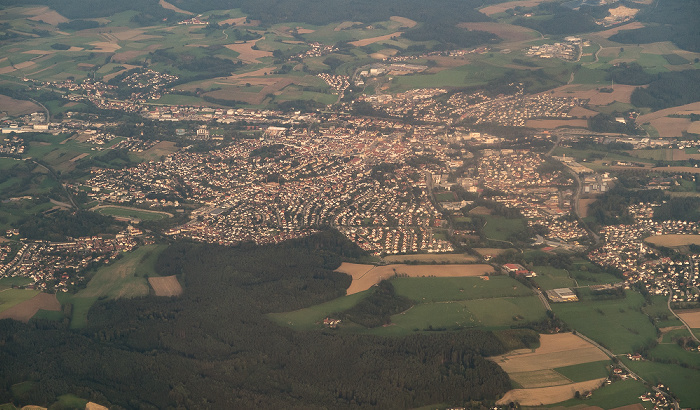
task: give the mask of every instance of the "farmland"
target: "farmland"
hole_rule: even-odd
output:
[[[0,292],[0,312],[3,312],[10,308],[23,302],[31,299],[40,292],[36,290],[14,289],[6,289],[1,291]]]
[[[700,371],[693,369],[685,368],[675,364],[669,364],[647,361],[633,361],[626,359],[621,359],[629,368],[647,381],[654,383],[662,383],[670,388],[679,401],[682,408],[700,408],[700,395],[697,394],[697,386],[700,385]]]
[[[645,345],[652,343],[656,338],[656,328],[650,322],[648,317],[638,310],[644,302],[644,298],[637,292],[627,291],[625,299],[583,301],[572,303],[561,303],[553,304],[552,308],[557,315],[574,329],[593,339],[615,353],[633,353]]]
[[[417,302],[439,302],[465,300],[493,298],[507,297],[528,296],[532,295],[532,291],[521,283],[507,276],[490,276],[487,280],[471,277],[439,277],[435,278],[423,277],[409,278],[399,277],[391,281],[397,293]]]
[[[472,255],[464,254],[415,254],[413,255],[389,255],[382,258],[386,261],[393,263],[404,263],[411,262],[432,264],[441,263],[453,263],[460,264],[476,262],[478,259]]]
[[[521,388],[509,391],[498,403],[507,403],[511,400],[516,400],[525,405],[551,404],[573,398],[575,391],[591,390],[599,386],[607,375],[605,367],[609,362],[608,357],[600,350],[577,336],[570,333],[562,333],[550,335],[540,335],[540,347],[531,351],[525,350],[514,351],[505,355],[490,358],[502,367]]]
[[[76,328],[84,327],[87,323],[87,316],[89,308],[99,299],[113,299],[146,296],[150,292],[146,277],[157,276],[154,269],[156,257],[165,249],[165,245],[147,245],[139,248],[125,255],[120,259],[110,265],[97,269],[86,288],[73,295],[61,295],[59,299],[62,304],[69,303],[73,304],[71,327]]]
[[[484,233],[488,239],[507,242],[515,235],[516,235],[526,230],[525,219],[510,219],[502,217],[492,216],[484,216],[485,222],[483,229]]]
[[[149,277],[148,281],[154,291],[156,296],[177,296],[182,294],[183,290],[175,275],[165,277]]]
[[[354,279],[347,291],[348,296],[368,289],[372,286],[384,279],[389,279],[398,275],[405,275],[411,277],[429,276],[442,277],[458,277],[479,276],[488,274],[493,272],[493,268],[489,265],[477,264],[470,265],[464,264],[442,265],[403,265],[403,264],[379,266],[354,264],[350,263],[343,263],[336,271],[351,275]]]
[[[42,293],[38,293],[29,300],[25,300],[10,307],[0,312],[0,319],[10,318],[24,322],[28,322],[35,314],[41,310],[46,311],[60,311],[61,306],[54,294]],[[30,291],[22,291],[25,292],[32,292]]]
[[[669,235],[665,235],[653,236],[646,238],[646,242],[656,246],[674,247],[678,247],[690,245],[700,245],[700,235],[690,235],[673,234]]]

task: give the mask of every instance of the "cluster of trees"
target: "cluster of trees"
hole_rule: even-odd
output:
[[[591,117],[587,120],[588,128],[592,131],[600,132],[621,133],[635,135],[643,133],[643,131],[637,128],[634,121],[628,121],[624,123],[616,121],[615,116],[602,113],[600,113],[595,116]]]
[[[632,217],[628,211],[628,206],[634,203],[645,202],[661,202],[666,199],[662,190],[631,190],[617,184],[613,189],[600,196],[598,200],[589,206],[587,218],[591,219],[592,229],[597,231],[597,226],[604,225],[630,224],[634,222]]]
[[[658,74],[655,80],[650,83],[648,87],[635,89],[631,96],[631,103],[638,107],[648,107],[657,110],[692,103],[700,100],[700,70],[686,70],[684,71],[668,72]]]
[[[564,35],[595,31],[600,30],[600,26],[595,23],[595,20],[604,17],[608,14],[608,6],[595,7],[589,6],[582,6],[577,10],[573,10],[557,3],[543,3],[534,8],[534,13],[549,17],[536,19],[519,17],[512,24],[531,28],[545,34],[560,35]]]
[[[176,53],[170,50],[160,49],[149,54],[151,60],[155,63],[159,62],[176,67],[181,70],[192,72],[190,76],[181,76],[181,78],[170,85],[174,85],[201,79],[227,76],[243,65],[242,61],[235,62],[231,60],[209,55],[199,57],[189,53]]]
[[[629,63],[621,62],[607,69],[607,79],[619,84],[634,85],[641,85],[648,84],[656,78],[656,76],[645,71],[638,63],[634,62]]]
[[[157,261],[157,271],[162,274],[177,274],[187,290],[180,298],[147,298],[98,302],[88,316],[89,327],[82,331],[68,331],[59,325],[41,321],[24,324],[8,320],[0,321],[0,385],[7,386],[30,380],[22,397],[12,397],[11,389],[0,389],[0,401],[21,404],[47,404],[68,391],[112,408],[354,408],[411,408],[437,403],[464,405],[473,400],[493,400],[510,388],[509,378],[497,365],[483,357],[504,353],[505,346],[493,333],[481,331],[440,332],[388,338],[346,333],[342,329],[299,332],[273,324],[264,314],[292,310],[317,304],[342,295],[350,282],[349,276],[332,271],[344,257],[362,257],[363,252],[338,234],[328,231],[316,236],[275,246],[226,248],[210,245],[178,243],[165,250]]]
[[[53,212],[35,215],[22,219],[17,225],[22,237],[39,240],[63,241],[68,237],[77,237],[90,236],[105,233],[117,233],[119,229],[116,225],[115,220],[111,217],[88,211],[68,211],[61,210]]]
[[[498,37],[491,33],[483,31],[462,29],[453,24],[445,24],[441,22],[427,23],[412,29],[405,31],[402,36],[414,41],[437,41],[442,44],[446,44],[442,47],[453,47],[453,46],[466,48],[475,46],[481,44],[498,41]]]

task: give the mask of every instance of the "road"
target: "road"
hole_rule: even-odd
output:
[[[669,294],[669,298],[667,302],[668,309],[686,328],[690,334],[693,339],[698,343],[700,343],[700,341],[698,338],[694,333],[689,325],[679,316],[672,310],[671,305],[672,296],[673,295]]]
[[[540,289],[533,289],[542,303],[546,310],[550,311],[552,310],[550,305],[546,298]]]

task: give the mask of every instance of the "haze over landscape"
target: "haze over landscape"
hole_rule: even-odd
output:
[[[1,0],[0,11],[0,409],[239,409],[262,408],[492,409],[521,408],[631,409],[700,408],[700,105],[700,2],[677,0],[322,0]]]

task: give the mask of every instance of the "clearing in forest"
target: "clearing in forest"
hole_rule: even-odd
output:
[[[181,286],[176,277],[177,276],[171,275],[173,276],[161,277],[150,277],[148,280],[149,283],[154,290],[156,296],[177,296],[182,294],[183,290]]]

